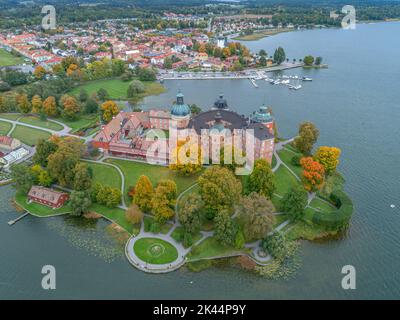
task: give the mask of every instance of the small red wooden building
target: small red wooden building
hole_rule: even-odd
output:
[[[54,208],[54,209],[62,207],[69,198],[68,194],[40,186],[32,186],[28,194],[29,200],[34,202]]]

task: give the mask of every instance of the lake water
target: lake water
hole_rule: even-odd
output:
[[[321,131],[319,144],[339,146],[343,151],[340,170],[346,178],[346,190],[354,201],[355,209],[349,232],[344,239],[321,244],[303,242],[301,252],[303,264],[293,279],[285,281],[269,281],[234,268],[212,269],[197,273],[182,270],[164,275],[149,275],[136,270],[127,263],[120,248],[107,231],[107,222],[101,221],[82,227],[77,221],[65,218],[37,219],[29,216],[10,228],[6,223],[17,215],[8,200],[14,195],[10,186],[0,188],[0,298],[171,298],[200,298],[209,299],[238,298],[242,299],[293,298],[400,298],[400,179],[400,91],[398,87],[400,72],[400,23],[360,24],[356,30],[316,30],[287,33],[245,44],[252,50],[264,49],[271,55],[277,46],[282,46],[290,59],[303,57],[307,54],[322,56],[330,69],[314,70],[293,69],[284,73],[310,76],[315,81],[303,84],[302,90],[292,91],[284,87],[258,81],[259,89],[246,80],[212,81],[166,81],[167,92],[157,97],[150,97],[143,102],[145,107],[167,107],[174,98],[178,89],[182,89],[187,103],[195,103],[207,110],[220,92],[224,93],[232,109],[243,114],[250,114],[264,102],[272,106],[281,136],[288,137],[295,135],[299,122],[306,120],[313,121]],[[46,264],[55,265],[57,272],[57,291],[47,292],[41,289],[41,267]],[[351,264],[357,269],[357,290],[345,291],[341,288],[341,267]]]

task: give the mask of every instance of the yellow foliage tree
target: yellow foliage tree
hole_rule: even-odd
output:
[[[31,105],[26,94],[19,94],[18,96],[17,94],[16,100],[18,108],[21,113],[29,113],[31,110]]]
[[[112,120],[113,116],[117,115],[119,113],[119,109],[117,105],[114,101],[107,101],[103,103],[101,107],[103,120],[106,122],[108,122]]]
[[[40,80],[44,78],[43,77],[46,75],[46,71],[45,68],[39,65],[39,66],[36,67],[33,73],[35,77],[35,78]]]
[[[151,182],[147,176],[143,175],[141,175],[138,180],[135,186],[134,191],[134,195],[133,199],[135,204],[142,210],[145,212],[149,212],[151,209],[151,201],[154,192],[152,183]]]
[[[42,111],[43,107],[43,103],[41,97],[38,95],[34,95],[31,102],[32,106],[32,112],[38,114],[40,114]]]
[[[331,174],[336,171],[337,166],[339,163],[339,159],[341,152],[340,148],[326,146],[322,146],[317,149],[317,150],[314,156],[314,160],[318,162],[324,167],[325,171],[328,175]]]
[[[187,176],[197,172],[201,170],[202,164],[202,156],[201,147],[196,143],[192,143],[189,141],[178,141],[177,146],[172,152],[171,157],[169,168],[179,173]]]
[[[52,96],[50,96],[44,100],[43,105],[43,109],[47,116],[50,117],[55,117],[57,114],[57,110],[56,101],[54,97]]]

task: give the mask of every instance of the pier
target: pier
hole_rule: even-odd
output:
[[[28,215],[29,215],[29,212],[27,212],[25,213],[14,220],[9,221],[8,224],[8,225],[12,226],[13,225],[19,221],[21,220]]]
[[[192,72],[184,71],[186,72],[168,71],[160,71],[157,77],[159,81],[170,80],[229,80],[252,79],[259,80],[267,77],[266,73],[270,72],[287,70],[302,67],[304,63],[291,63],[285,62],[280,65],[276,66],[259,69],[250,69],[243,71],[239,72],[229,71],[225,72],[219,71],[210,71]]]

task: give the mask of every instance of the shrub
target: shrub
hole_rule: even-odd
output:
[[[292,165],[297,166],[301,167],[299,166],[301,166],[300,161],[302,157],[303,156],[296,155],[292,157],[291,161]]]
[[[325,213],[321,212],[315,212],[312,218],[312,222],[319,225],[323,226],[329,230],[342,230],[347,227],[353,212],[353,204],[351,200],[343,191],[337,190],[332,193],[330,197],[331,201],[335,204],[338,209],[336,211],[332,212]]]
[[[161,225],[157,222],[153,222],[150,227],[150,232],[155,233],[160,233],[161,227]]]

